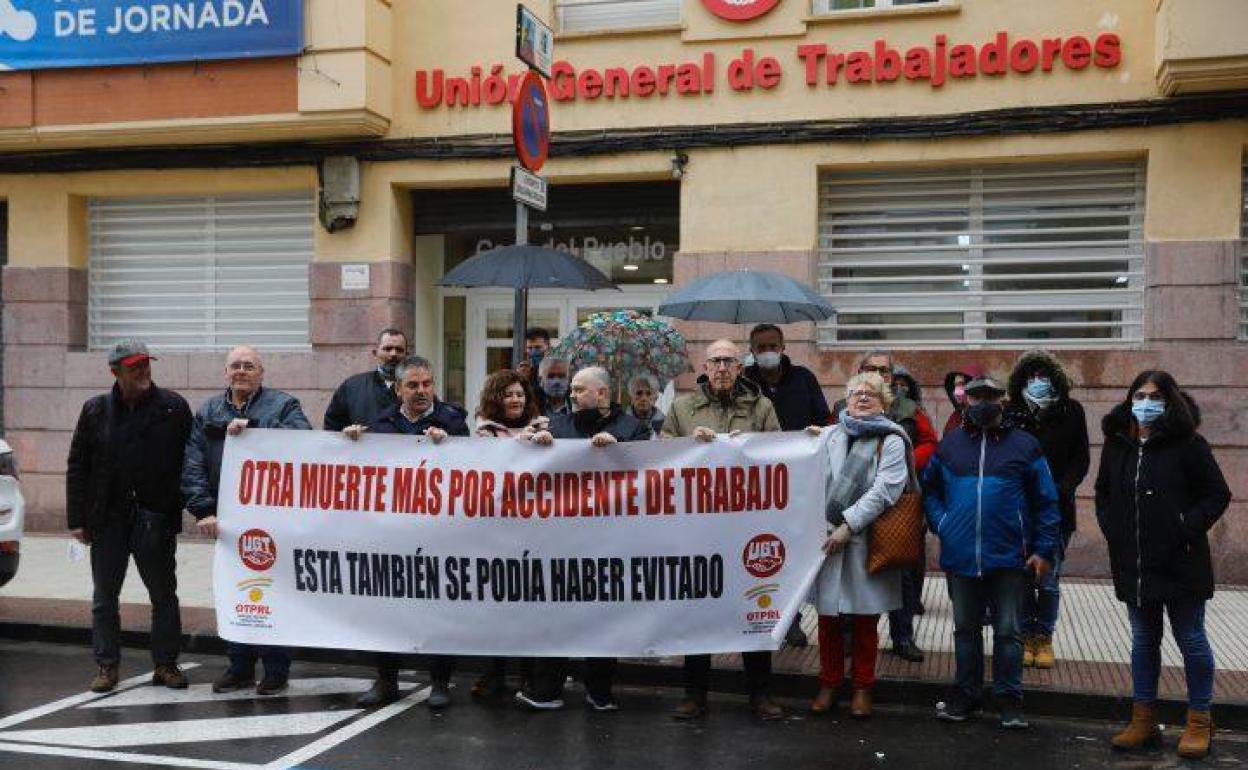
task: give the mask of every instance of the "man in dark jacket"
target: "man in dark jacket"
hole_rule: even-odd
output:
[[[649,425],[635,418],[619,405],[612,402],[610,377],[603,368],[590,367],[578,371],[571,381],[572,411],[555,415],[547,431],[540,432],[531,439],[532,443],[547,444],[553,440],[572,439],[589,439],[592,446],[600,448],[621,442],[650,440],[652,433]],[[568,670],[568,658],[548,657],[535,660],[533,680],[515,696],[517,701],[528,708],[539,710],[561,709],[564,704],[562,695]],[[616,658],[588,658],[585,672],[586,702],[590,709],[601,712],[618,710],[619,706],[612,693],[617,662]]]
[[[994,611],[993,687],[1003,727],[1016,729],[1028,727],[1022,712],[1022,647],[1018,606],[1028,581],[1041,581],[1053,563],[1058,546],[1060,521],[1056,489],[1038,441],[1029,434],[1002,424],[1004,390],[994,379],[984,378],[968,383],[966,424],[943,438],[922,479],[924,506],[929,528],[941,539],[941,567],[945,570],[953,606],[956,674],[952,697],[936,706],[938,718],[962,723],[981,707],[984,673],[982,624],[986,607],[991,601]]]
[[[407,338],[401,330],[394,328],[386,328],[379,333],[376,345],[372,352],[377,363],[373,370],[352,375],[342,382],[336,390],[324,415],[323,429],[337,432],[352,424],[371,425],[383,410],[398,402],[394,384],[396,377],[395,368],[407,355]]]
[[[1062,518],[1059,546],[1051,569],[1044,583],[1028,587],[1023,605],[1022,627],[1025,647],[1023,665],[1046,669],[1055,665],[1052,641],[1059,615],[1061,570],[1066,549],[1076,528],[1076,490],[1088,472],[1090,460],[1085,414],[1081,404],[1070,396],[1072,384],[1062,364],[1047,351],[1035,350],[1020,355],[1008,381],[1009,406],[1006,411],[1006,422],[1033,435],[1039,440],[1058,491],[1059,508]]]
[[[179,602],[176,593],[176,535],[181,529],[183,499],[177,484],[191,421],[190,409],[180,394],[157,387],[151,379],[150,354],[142,341],[131,339],[120,341],[108,355],[108,365],[116,379],[111,392],[88,399],[80,412],[67,459],[66,492],[68,529],[77,541],[91,546],[93,645],[98,671],[89,687],[94,692],[109,692],[117,686],[120,654],[119,596],[131,556],[147,589],[152,607],[151,652],[155,666],[152,683],[180,689],[187,687],[187,679],[177,665],[181,635]]]
[[[426,435],[436,444],[448,435],[469,436],[465,410],[437,399],[432,363],[420,356],[409,356],[396,366],[398,401],[380,413],[371,425],[355,424],[345,427],[343,431],[349,438],[356,439],[365,431],[381,434]],[[358,699],[358,705],[368,707],[393,702],[399,698],[398,673],[402,657],[395,653],[382,653],[377,656],[377,678],[371,688]],[[449,683],[453,670],[454,657],[434,654],[430,658],[431,692],[425,703],[432,709],[442,709],[450,705]]]
[[[832,414],[828,407],[824,393],[814,373],[805,367],[793,364],[784,352],[785,346],[782,330],[777,326],[765,323],[756,325],[750,332],[749,340],[754,363],[744,370],[744,376],[759,386],[762,393],[773,403],[782,431],[798,431],[812,425],[823,426],[832,423]],[[805,647],[809,643],[801,625],[803,616],[799,611],[786,634],[786,643],[796,647]]]
[[[197,528],[201,533],[215,538],[218,534],[217,521],[217,497],[226,435],[236,435],[249,428],[310,430],[311,426],[305,416],[297,399],[281,391],[263,387],[263,365],[258,353],[251,347],[239,346],[227,354],[225,372],[228,386],[225,392],[209,399],[198,410],[186,446],[186,456],[182,476],[182,490],[187,499],[187,508],[197,520]],[[262,695],[274,695],[286,689],[290,666],[290,654],[286,649],[229,642],[227,646],[229,665],[213,684],[213,692],[223,693],[253,686],[255,682],[255,665],[258,658],[263,660],[264,675],[255,692]]]

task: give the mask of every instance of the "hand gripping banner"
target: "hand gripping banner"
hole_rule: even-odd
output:
[[[219,498],[220,536],[215,550],[214,585],[219,634],[226,639],[254,644],[474,655],[637,657],[777,649],[822,563],[827,434],[779,433],[721,436],[709,444],[681,438],[592,448],[587,441],[559,440],[545,447],[509,439],[449,438],[436,445],[424,438],[366,434],[358,443],[332,432],[252,430],[226,442]]]

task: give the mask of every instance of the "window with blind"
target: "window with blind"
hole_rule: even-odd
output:
[[[677,24],[681,21],[681,0],[556,0],[555,8],[557,29],[562,32],[581,32],[636,28]]]
[[[1246,159],[1241,174],[1241,204],[1242,208],[1241,219],[1240,266],[1240,312],[1239,339],[1248,341],[1248,159]]]
[[[813,12],[817,14],[834,12],[844,10],[873,9],[926,4],[937,4],[946,0],[813,0]]]
[[[1144,169],[1140,163],[1075,163],[862,173],[823,173],[820,178],[819,285],[839,313],[820,328],[820,343],[829,346],[856,346],[875,341],[917,346],[1004,346],[1040,343],[1084,346],[1138,341],[1142,338]]]
[[[92,199],[89,203],[89,343],[92,349],[107,349],[119,338],[135,336],[162,350],[210,350],[245,344],[268,349],[305,349],[309,347],[309,267],[313,250],[314,207],[310,192],[183,198]]]

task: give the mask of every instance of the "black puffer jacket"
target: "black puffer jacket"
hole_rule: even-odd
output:
[[[179,486],[185,447],[193,419],[188,404],[178,393],[153,386],[136,406],[141,423],[138,432],[143,453],[140,463],[148,472],[134,478],[136,504],[165,515],[171,530],[180,531],[183,499]],[[69,529],[85,528],[92,531],[108,525],[108,508],[113,467],[117,460],[112,444],[114,416],[121,407],[118,387],[114,385],[111,392],[91,398],[83,406],[73,435],[67,462],[66,483],[67,523]]]
[[[609,410],[605,415],[600,412],[595,416],[586,415],[578,420],[576,411],[557,414],[551,419],[549,429],[555,439],[587,439],[601,432],[609,433],[621,442],[649,440],[652,436],[650,425],[637,419],[616,404],[612,404]]]
[[[342,382],[336,390],[324,415],[323,430],[339,431],[348,426],[354,424],[369,426],[389,407],[398,403],[399,399],[393,388],[387,384],[378,371],[374,370],[353,375]]]
[[[1039,440],[1059,493],[1059,506],[1062,516],[1062,533],[1065,540],[1076,528],[1076,490],[1088,473],[1090,462],[1089,442],[1084,409],[1080,403],[1070,397],[1071,381],[1060,361],[1044,350],[1027,352],[1020,357],[1011,374],[1007,386],[1009,401],[1005,418],[1006,424],[1030,433]],[[1026,400],[1023,392],[1031,373],[1042,370],[1050,380],[1057,397],[1053,405],[1041,411],[1035,411]]]
[[[1150,439],[1142,445],[1136,438],[1136,424],[1128,404],[1119,404],[1102,421],[1105,439],[1096,485],[1096,510],[1099,525],[1107,541],[1116,595],[1122,601],[1134,604],[1175,600],[1208,600],[1214,593],[1214,580],[1207,532],[1227,509],[1231,496],[1227,484],[1206,440],[1196,432],[1200,414],[1189,398],[1192,417],[1171,409],[1156,422]]]
[[[831,423],[832,417],[824,394],[815,374],[806,367],[793,364],[787,355],[781,354],[781,374],[778,384],[773,388],[768,382],[763,370],[756,364],[746,367],[742,374],[759,387],[761,393],[772,401],[782,430],[788,431],[801,430],[811,425],[823,426]]]

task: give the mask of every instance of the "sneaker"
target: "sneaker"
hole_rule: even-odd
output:
[[[264,696],[276,695],[286,690],[288,686],[288,678],[285,676],[277,676],[266,673],[260,683],[256,688],[256,694]]]
[[[966,721],[975,715],[980,709],[980,705],[960,693],[955,693],[946,701],[936,703],[936,717],[943,721],[959,723]]]
[[[894,643],[892,647],[892,652],[894,655],[912,663],[919,663],[924,661],[924,655],[922,651],[913,640]]]
[[[213,682],[212,689],[213,693],[226,693],[253,687],[255,683],[254,675],[245,675],[238,674],[231,670],[227,669]]]
[[[601,699],[587,693],[586,696],[586,703],[594,712],[611,712],[618,711],[620,707],[618,702],[613,696],[609,695]]]
[[[426,700],[427,707],[434,710],[445,709],[451,705],[451,700],[448,683],[444,682],[434,682],[431,686],[431,690],[430,694]]]
[[[523,690],[516,692],[515,697],[518,703],[525,707],[535,710],[557,710],[563,708],[565,702],[560,698],[556,698],[549,700],[539,700]]]
[[[188,686],[188,681],[186,676],[177,664],[163,664],[155,667],[151,681],[153,685],[163,686],[172,689],[186,689]]]
[[[118,665],[100,665],[96,674],[90,683],[89,688],[91,692],[100,693],[104,693],[112,691],[117,686],[118,680]]]
[[[1022,700],[1019,698],[1004,698],[1001,700],[1000,717],[1000,724],[1002,728],[1019,730],[1028,728],[1029,724],[1024,715],[1022,709]]]
[[[369,690],[364,693],[357,699],[356,704],[364,709],[389,704],[398,700],[400,695],[397,680],[385,676],[377,678]]]
[[[707,715],[707,706],[705,700],[700,700],[690,697],[685,697],[671,713],[672,718],[683,721],[688,721],[698,719]]]

